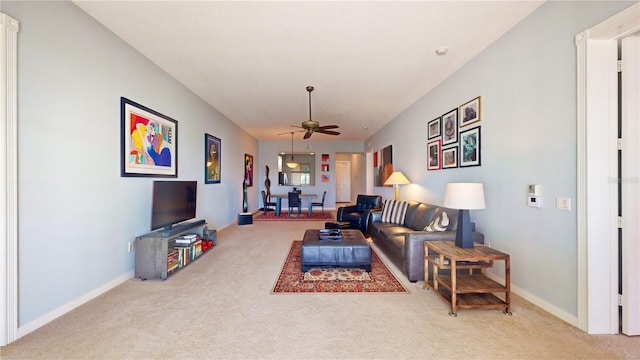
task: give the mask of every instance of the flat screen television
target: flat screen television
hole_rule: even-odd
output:
[[[151,230],[162,229],[165,231],[171,230],[173,225],[196,217],[196,197],[197,181],[153,181],[152,207],[151,222]]]

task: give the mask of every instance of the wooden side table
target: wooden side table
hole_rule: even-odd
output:
[[[476,308],[489,309],[503,309],[504,314],[511,315],[510,304],[510,255],[482,245],[476,245],[471,249],[464,249],[456,246],[453,241],[424,241],[425,263],[424,267],[425,275],[425,283],[424,288],[430,288],[428,276],[428,267],[430,263],[433,267],[433,289],[442,299],[451,305],[450,316],[457,316],[457,309],[472,309]],[[493,266],[495,260],[503,260],[505,264],[505,284],[503,285],[485,276],[485,269]],[[468,274],[457,273],[461,269],[469,269]],[[440,270],[450,270],[449,274],[440,274]],[[504,299],[499,298],[495,293],[504,293]],[[430,250],[438,255],[428,255]]]

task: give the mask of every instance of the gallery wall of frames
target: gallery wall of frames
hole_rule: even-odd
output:
[[[427,127],[427,171],[464,167],[481,166],[481,95],[459,106],[428,122]]]

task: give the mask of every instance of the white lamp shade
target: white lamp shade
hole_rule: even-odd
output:
[[[446,183],[445,193],[444,206],[453,209],[485,209],[485,204],[483,187],[483,183]]]
[[[398,185],[409,184],[410,182],[402,172],[393,172],[385,182],[384,185]]]

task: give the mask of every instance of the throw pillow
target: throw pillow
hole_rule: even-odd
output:
[[[403,225],[408,207],[408,201],[385,200],[382,213],[382,217],[381,219],[383,223],[390,223]]]
[[[424,231],[431,232],[433,232],[446,231],[449,224],[449,219],[447,213],[443,211],[440,215],[435,217],[429,225],[424,228]]]

